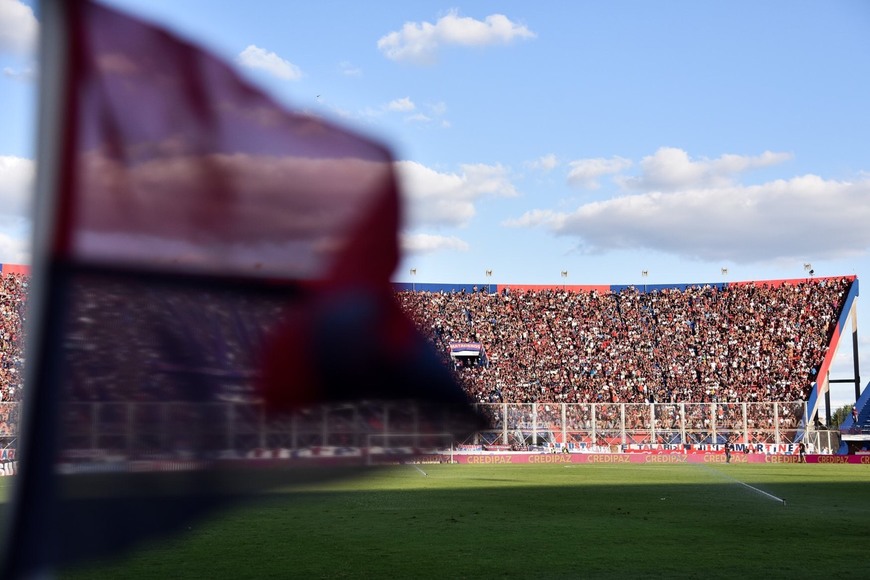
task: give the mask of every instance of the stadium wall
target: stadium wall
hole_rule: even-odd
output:
[[[30,275],[30,265],[24,265],[4,264],[0,263],[0,275],[11,274],[19,274]]]
[[[393,290],[398,291],[443,292],[448,293],[483,291],[491,293],[502,292],[506,290],[515,291],[563,290],[571,292],[588,292],[593,291],[618,293],[629,288],[633,288],[642,293],[650,293],[670,289],[684,291],[688,288],[697,287],[713,287],[720,290],[733,286],[747,286],[752,285],[777,287],[785,285],[795,285],[811,280],[806,278],[763,280],[714,283],[710,282],[690,283],[616,285],[537,284],[445,283],[431,283],[393,282]],[[848,276],[820,277],[812,279],[817,281],[846,279],[855,282],[848,296],[857,296],[857,276]]]

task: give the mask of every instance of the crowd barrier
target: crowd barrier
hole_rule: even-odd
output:
[[[478,454],[454,454],[452,462],[462,464],[510,465],[531,464],[682,464],[726,464],[726,454],[719,452],[704,452],[702,453],[623,453],[601,454],[573,453],[522,453]],[[747,454],[733,453],[729,462],[733,464],[786,463],[800,463],[800,457],[795,454],[780,454],[776,455],[753,453]],[[870,464],[870,455],[815,455],[805,455],[805,463]]]
[[[173,449],[176,443],[188,437],[191,425],[199,425],[201,438],[185,442],[197,451],[219,452],[227,449],[243,453],[256,448],[299,448],[330,445],[366,447],[370,437],[402,436],[410,446],[426,445],[420,434],[446,432],[450,429],[434,427],[414,405],[377,403],[324,405],[277,420],[269,420],[262,403],[211,402],[201,403],[167,401],[157,403],[119,402],[69,403],[61,424],[62,449],[112,449],[131,456]],[[808,411],[804,402],[770,402],[762,403],[566,403],[480,404],[476,406],[489,421],[489,427],[458,443],[528,451],[542,447],[584,452],[602,446],[635,450],[660,446],[703,448],[728,443],[768,453],[781,453],[783,449],[803,441],[819,450],[838,450],[839,438],[821,438],[819,434],[837,434],[833,431],[803,430]],[[0,446],[15,447],[18,420],[5,423],[5,434],[0,434]],[[18,403],[0,403],[0,407],[16,420]]]

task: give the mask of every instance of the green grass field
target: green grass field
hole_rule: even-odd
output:
[[[186,534],[152,544],[126,558],[66,573],[64,578],[678,578],[864,577],[870,570],[870,468],[864,466],[803,464],[693,465],[516,465],[512,466],[424,465],[426,476],[411,465],[371,473],[368,477],[300,490],[283,490],[192,525]],[[787,500],[785,506],[771,496]]]

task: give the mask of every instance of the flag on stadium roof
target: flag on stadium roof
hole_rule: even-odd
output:
[[[287,110],[241,80],[227,65],[170,33],[87,0],[43,4],[38,190],[22,450],[7,545],[7,577],[32,576],[87,557],[115,553],[148,536],[184,527],[188,518],[225,502],[295,478],[317,480],[333,475],[333,468],[369,462],[375,435],[381,447],[394,445],[413,453],[447,434],[460,436],[480,426],[463,393],[394,302],[388,280],[398,262],[399,197],[390,153],[385,147],[311,116]]]

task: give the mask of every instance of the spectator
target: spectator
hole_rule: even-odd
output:
[[[448,361],[449,341],[473,341],[482,343],[488,365],[456,367],[457,377],[477,402],[660,403],[726,403],[795,402],[807,400],[825,355],[851,280],[830,278],[775,285],[762,282],[718,287],[707,285],[642,293],[631,287],[615,293],[592,291],[574,292],[557,288],[492,294],[485,292],[397,292],[399,303]],[[719,423],[726,426],[741,416],[738,408],[722,407]],[[641,417],[627,417],[627,422],[640,424]]]

